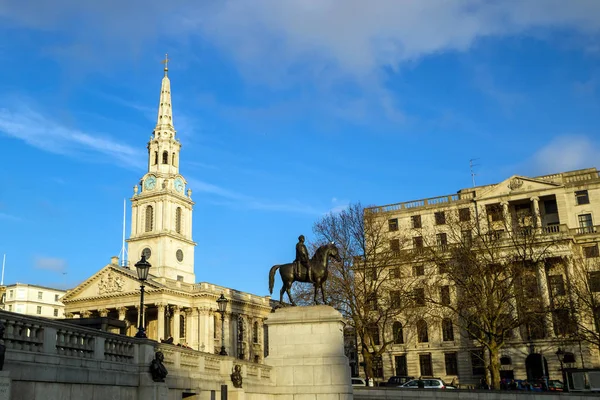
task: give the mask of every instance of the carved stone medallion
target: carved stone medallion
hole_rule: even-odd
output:
[[[100,279],[98,286],[98,294],[106,294],[116,292],[123,292],[124,279],[122,277],[115,274],[111,271],[110,271]]]
[[[523,185],[523,180],[520,179],[515,177],[509,182],[508,187],[509,189],[514,190],[521,188]]]

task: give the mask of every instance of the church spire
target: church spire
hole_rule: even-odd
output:
[[[164,69],[164,76],[162,80],[160,99],[159,103],[158,112],[156,131],[168,129],[169,130],[174,131],[174,128],[172,118],[171,91],[170,93],[170,81],[168,77],[168,54],[166,54],[165,59],[161,62],[165,64]]]

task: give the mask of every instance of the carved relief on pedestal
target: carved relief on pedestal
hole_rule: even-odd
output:
[[[115,274],[110,270],[108,273],[101,277],[100,281],[98,285],[98,295],[104,294],[123,291],[124,280],[122,277]]]

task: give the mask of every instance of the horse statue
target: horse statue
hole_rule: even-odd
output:
[[[314,287],[314,302],[318,305],[317,298],[318,289],[320,288],[322,296],[323,304],[326,304],[325,295],[323,286],[328,276],[328,268],[329,258],[332,257],[337,261],[341,261],[338,249],[334,243],[330,243],[319,247],[313,256],[309,261],[312,269],[312,281],[309,280],[307,268],[303,265],[300,266],[300,271],[299,276],[294,276],[294,263],[290,263],[278,265],[274,265],[270,270],[269,275],[269,290],[271,295],[273,291],[275,274],[278,269],[283,283],[280,293],[280,303],[283,303],[283,293],[286,292],[292,305],[296,305],[291,295],[290,290],[294,282],[306,282],[313,283]]]

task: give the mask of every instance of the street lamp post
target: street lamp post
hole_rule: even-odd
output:
[[[145,331],[144,324],[144,290],[145,288],[144,283],[147,279],[149,270],[151,265],[146,259],[145,255],[142,255],[140,261],[135,264],[135,265],[140,283],[140,307],[139,324],[138,331],[135,336],[137,338],[147,338]]]
[[[558,360],[560,364],[560,368],[563,381],[563,391],[568,392],[568,383],[567,381],[565,372],[564,367],[565,351],[563,350],[559,347],[555,354],[556,354]]]
[[[218,307],[218,311],[221,315],[221,323],[222,321],[221,330],[221,349],[219,354],[222,355],[226,356],[228,355],[225,349],[225,342],[224,344],[225,334],[224,317],[227,307],[228,300],[225,298],[223,294],[221,294],[219,298],[217,300]]]

